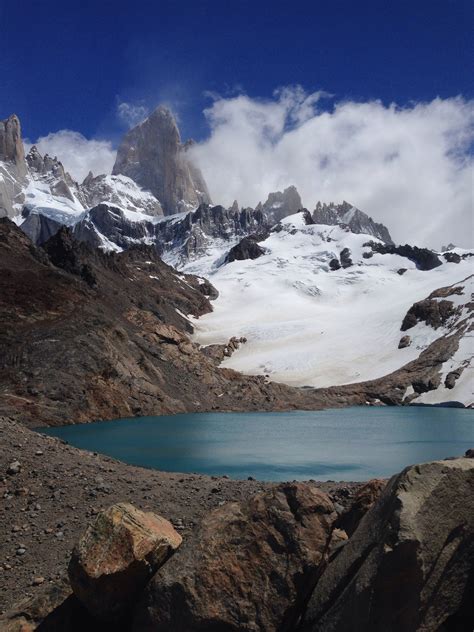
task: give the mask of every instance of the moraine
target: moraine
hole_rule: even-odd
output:
[[[424,407],[354,407],[313,412],[259,413],[204,413],[128,419],[43,429],[44,434],[61,438],[80,448],[104,453],[128,463],[167,471],[190,472],[244,478],[251,476],[260,480],[365,480],[376,477],[388,477],[410,464],[462,454],[474,444],[474,418],[472,410],[452,408]]]

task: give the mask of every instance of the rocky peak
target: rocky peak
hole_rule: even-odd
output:
[[[192,162],[188,154],[189,143],[182,144],[179,131],[174,117],[169,109],[159,106],[142,122],[133,128],[126,134],[119,147],[115,164],[113,168],[113,175],[121,174],[129,177],[143,188],[151,192],[160,202],[166,215],[196,208],[201,202],[210,203],[210,198],[205,181],[200,171]]]
[[[371,235],[379,239],[388,244],[394,243],[387,228],[383,224],[375,222],[371,217],[348,202],[344,200],[340,205],[333,202],[325,203],[318,201],[312,216],[313,220],[316,224],[340,225],[346,225],[354,234],[366,234]]]
[[[286,188],[283,192],[279,191],[270,193],[262,208],[272,222],[277,222],[287,216],[298,212],[303,206],[301,198],[295,186],[292,185]]]
[[[6,119],[0,122],[0,160],[15,164],[18,175],[22,177],[26,175],[27,169],[25,160],[24,149],[21,134],[21,127],[19,119],[14,113]]]
[[[43,157],[35,145],[34,145],[27,154],[26,161],[31,172],[35,172],[41,175],[48,175],[65,180],[68,184],[72,184],[73,180],[69,173],[66,172],[60,160],[56,156],[52,157],[47,154]]]

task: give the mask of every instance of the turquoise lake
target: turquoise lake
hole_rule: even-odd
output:
[[[472,410],[449,408],[419,407],[357,407],[310,412],[303,411],[276,413],[206,413],[134,418],[55,428],[40,429],[43,433],[63,439],[77,447],[106,454],[128,463],[167,471],[190,472],[244,478],[250,476],[262,480],[365,480],[369,478],[390,476],[409,464],[464,454],[467,449],[474,447],[474,415]]]

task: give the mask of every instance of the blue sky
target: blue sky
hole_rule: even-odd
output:
[[[89,137],[117,138],[121,131],[116,112],[120,100],[150,107],[162,101],[170,103],[179,114],[183,136],[205,137],[207,130],[202,111],[209,102],[206,90],[228,96],[242,90],[253,97],[270,97],[277,86],[299,84],[309,91],[324,89],[339,98],[365,101],[373,99],[404,104],[461,94],[471,98],[473,92],[470,42],[473,13],[471,2],[460,0],[427,0],[299,2],[265,2],[241,0],[230,3],[200,0],[172,2],[168,1],[51,1],[0,0],[0,119],[15,111],[21,118],[25,134],[31,139],[61,129],[74,129]]]

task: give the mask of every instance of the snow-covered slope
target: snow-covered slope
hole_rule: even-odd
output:
[[[264,255],[254,260],[235,261],[221,266],[222,253],[215,252],[214,260],[196,261],[185,266],[183,270],[207,276],[220,293],[214,304],[214,311],[196,321],[195,339],[203,345],[226,342],[232,336],[245,336],[248,342],[222,364],[248,374],[267,374],[270,379],[294,385],[328,386],[368,380],[386,375],[418,357],[421,351],[441,335],[447,333],[446,327],[438,330],[420,323],[410,332],[413,342],[405,348],[398,348],[402,334],[400,327],[409,308],[435,290],[466,279],[472,272],[472,258],[461,259],[459,264],[445,262],[430,271],[421,271],[408,258],[397,255],[374,254],[368,259],[362,255],[370,252],[368,235],[353,233],[339,226],[306,225],[303,213],[282,219],[280,229],[258,244],[266,251]],[[351,266],[332,271],[329,265],[346,248],[350,250]],[[464,361],[470,354],[467,337],[459,352]],[[467,282],[462,299],[466,302],[472,280]],[[448,399],[455,399],[451,391]]]

